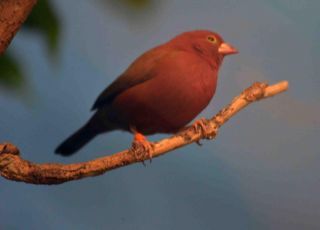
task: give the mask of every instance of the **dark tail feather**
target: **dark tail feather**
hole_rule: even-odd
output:
[[[85,145],[98,134],[94,132],[93,132],[85,126],[72,135],[61,144],[59,145],[55,151],[55,153],[65,156],[68,156],[73,154],[76,152]]]
[[[65,156],[69,156],[73,154],[83,147],[85,145],[97,135],[103,132],[110,131],[113,129],[111,128],[106,128],[102,126],[104,125],[100,123],[99,118],[96,113],[88,122],[88,123],[81,128],[68,138],[61,144],[56,148],[55,153],[61,155]]]

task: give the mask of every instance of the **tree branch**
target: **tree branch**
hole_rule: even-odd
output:
[[[26,19],[35,4],[36,4],[37,0],[0,0],[0,56],[4,52],[10,43],[16,33],[20,27]]]
[[[142,156],[141,159],[136,159],[129,149],[112,155],[99,158],[84,163],[66,164],[48,163],[38,164],[30,162],[21,158],[18,150],[13,144],[5,143],[0,146],[0,175],[9,180],[20,181],[35,184],[58,184],[73,180],[81,179],[87,177],[96,176],[111,170],[148,159],[148,155]],[[202,139],[210,139],[215,138],[220,127],[225,123],[233,116],[248,105],[253,102],[273,96],[285,91],[288,89],[288,82],[284,81],[270,86],[264,83],[255,83],[250,87],[245,90],[228,105],[224,108],[215,116],[208,120],[204,120],[204,129],[200,132],[191,127],[189,127],[173,136],[154,143],[154,147],[153,158],[161,156],[168,152],[194,142],[197,142]]]

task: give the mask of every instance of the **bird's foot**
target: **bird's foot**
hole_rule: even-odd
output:
[[[204,118],[200,118],[200,119],[195,121],[192,125],[193,128],[195,132],[200,132],[205,139],[213,139],[215,136],[215,134],[211,134],[210,131],[209,129],[208,131],[208,120]],[[199,139],[196,143],[201,146],[200,140]]]
[[[136,132],[135,131],[134,138],[130,151],[132,152],[137,160],[142,161],[143,165],[145,165],[144,161],[145,160],[147,155],[151,164],[154,149],[153,151],[153,144],[149,142],[145,136],[140,133]]]

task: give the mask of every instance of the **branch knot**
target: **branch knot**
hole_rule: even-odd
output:
[[[17,147],[10,143],[2,143],[4,144],[0,144],[0,155],[2,154],[6,154],[19,155],[20,153],[19,149]]]
[[[261,82],[255,82],[255,83],[244,91],[243,94],[248,102],[251,102],[259,100],[264,97],[265,91],[265,90],[268,86],[268,84]]]

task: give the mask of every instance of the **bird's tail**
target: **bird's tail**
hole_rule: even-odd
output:
[[[64,156],[69,156],[75,153],[85,145],[97,135],[103,132],[114,130],[110,127],[111,128],[106,128],[102,123],[101,125],[100,120],[96,113],[85,125],[73,134],[62,143],[56,148],[55,153]]]

